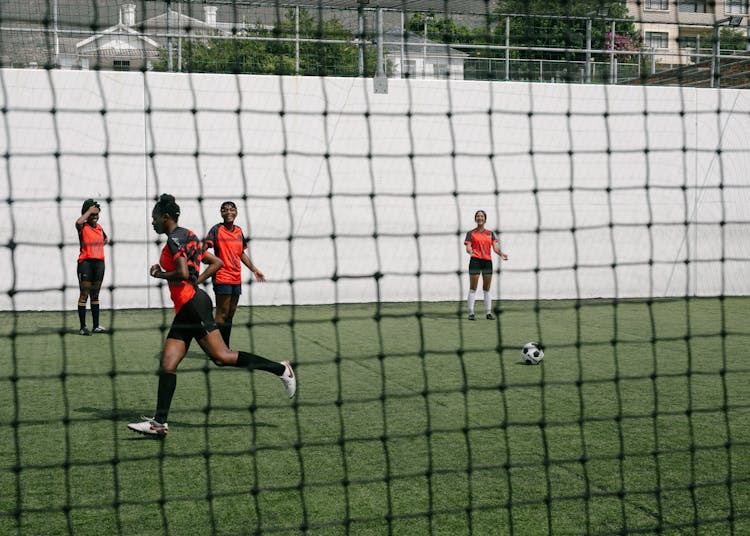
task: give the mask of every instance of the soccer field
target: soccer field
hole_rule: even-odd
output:
[[[112,333],[80,338],[74,312],[1,313],[0,321],[0,534],[315,534],[326,535],[437,534],[750,534],[750,385],[748,298],[708,298],[691,300],[500,302],[498,320],[467,322],[460,303],[417,303],[241,308],[235,318],[232,345],[277,360],[292,358],[298,375],[298,397],[286,400],[280,381],[267,373],[217,368],[205,358],[195,342],[179,370],[166,440],[153,440],[128,432],[126,424],[154,412],[159,351],[172,310],[128,310],[102,313]],[[525,341],[542,340],[546,356],[541,366],[522,365],[518,354]]]

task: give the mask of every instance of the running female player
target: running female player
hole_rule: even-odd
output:
[[[82,204],[81,215],[75,223],[79,238],[80,250],[77,262],[77,272],[79,283],[78,313],[80,324],[79,334],[86,336],[92,335],[86,325],[86,306],[89,299],[91,308],[94,333],[102,333],[106,331],[99,323],[100,304],[99,299],[99,294],[105,271],[105,261],[104,246],[109,241],[106,234],[98,223],[101,209],[99,204],[92,199],[88,199]]]
[[[235,222],[238,211],[235,203],[231,201],[225,201],[220,208],[220,212],[223,222],[215,225],[210,229],[203,242],[204,251],[213,248],[214,255],[220,258],[224,264],[213,276],[213,287],[216,300],[215,318],[225,344],[229,347],[233,319],[242,290],[241,263],[249,268],[259,282],[265,281],[265,276],[251,261],[246,252],[247,248],[247,242],[242,230]]]
[[[227,349],[213,318],[211,298],[198,286],[222,267],[222,261],[210,253],[204,253],[197,237],[193,232],[177,225],[181,210],[172,195],[161,194],[152,212],[152,225],[157,234],[166,234],[168,238],[160,258],[160,263],[150,267],[150,275],[155,278],[167,280],[175,311],[175,316],[163,348],[159,373],[156,412],[153,418],[143,417],[143,421],[129,424],[128,428],[136,432],[148,435],[162,437],[168,433],[167,417],[176,385],[176,370],[188,350],[192,339],[196,339],[205,353],[216,365],[267,371],[276,375],[281,379],[288,397],[293,397],[296,391],[296,379],[290,361],[275,362],[255,354]],[[201,261],[208,265],[204,273],[199,273]]]

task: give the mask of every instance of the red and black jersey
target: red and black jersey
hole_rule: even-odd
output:
[[[196,283],[200,272],[200,265],[203,255],[203,251],[199,240],[193,232],[183,227],[176,227],[168,237],[167,242],[162,251],[160,259],[160,265],[166,271],[173,271],[176,266],[175,262],[178,257],[185,257],[190,278],[180,281],[168,281],[170,295],[177,313],[183,305],[192,299],[195,294]]]
[[[98,223],[93,226],[87,223],[77,228],[79,237],[80,251],[78,261],[79,263],[87,259],[105,260],[104,250],[104,246],[107,241],[107,235]]]
[[[466,244],[471,244],[471,247],[474,252],[473,257],[485,260],[492,260],[492,245],[498,242],[498,241],[494,232],[486,229],[482,232],[475,228],[467,233],[464,242]]]
[[[241,284],[241,257],[243,253],[247,248],[247,242],[240,227],[235,225],[231,231],[223,224],[220,223],[211,228],[205,238],[204,243],[204,250],[209,249],[213,249],[216,256],[221,259],[224,263],[223,267],[216,272],[213,277],[216,284],[230,284],[234,285]]]

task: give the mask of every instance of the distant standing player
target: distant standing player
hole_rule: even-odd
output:
[[[172,195],[162,193],[152,211],[152,225],[157,234],[166,234],[168,238],[160,257],[160,263],[151,266],[149,272],[152,277],[167,280],[175,311],[175,316],[163,347],[158,380],[156,411],[153,418],[142,417],[142,422],[127,424],[130,430],[150,436],[163,437],[168,433],[167,419],[176,386],[176,375],[177,367],[188,351],[192,339],[196,339],[206,355],[217,365],[248,369],[257,369],[273,373],[281,379],[287,396],[292,398],[296,391],[296,379],[290,361],[275,362],[255,354],[227,349],[212,315],[212,305],[209,295],[197,286],[222,267],[222,261],[210,253],[204,252],[196,235],[191,231],[178,225],[180,209]],[[202,260],[208,266],[203,273],[199,273]]]
[[[89,299],[91,308],[94,333],[102,333],[106,331],[99,323],[100,304],[99,299],[99,294],[105,271],[105,261],[104,246],[109,241],[106,234],[98,223],[101,211],[99,203],[92,199],[88,199],[82,204],[81,215],[75,223],[78,234],[80,251],[77,262],[77,273],[79,284],[78,314],[80,323],[79,335],[90,336],[91,332],[86,325],[86,306]]]
[[[247,266],[259,282],[265,281],[265,276],[252,262],[246,252],[247,248],[247,242],[241,228],[234,224],[238,213],[236,205],[233,201],[225,201],[220,208],[220,212],[223,222],[215,225],[210,229],[204,240],[204,250],[213,249],[215,255],[221,259],[224,264],[213,276],[213,287],[216,299],[215,321],[218,325],[225,344],[229,347],[233,319],[242,290],[241,264]]]
[[[488,320],[494,320],[492,313],[492,299],[490,290],[493,272],[492,255],[492,250],[504,260],[508,260],[508,256],[500,250],[498,239],[493,231],[485,229],[485,225],[487,217],[485,211],[477,210],[474,217],[477,227],[467,233],[464,242],[467,253],[471,255],[469,266],[469,277],[470,287],[467,299],[469,320],[475,320],[474,308],[479,277],[481,274],[483,283],[485,314]]]

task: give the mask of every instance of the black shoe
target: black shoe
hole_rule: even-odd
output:
[[[85,327],[84,327],[79,330],[79,335],[86,336],[90,336],[91,334],[91,332]]]
[[[468,317],[469,320],[472,321],[476,320],[475,314],[471,313],[473,314],[469,314]]]
[[[495,318],[492,313],[488,313],[486,316],[486,319],[489,320],[495,320]]]

